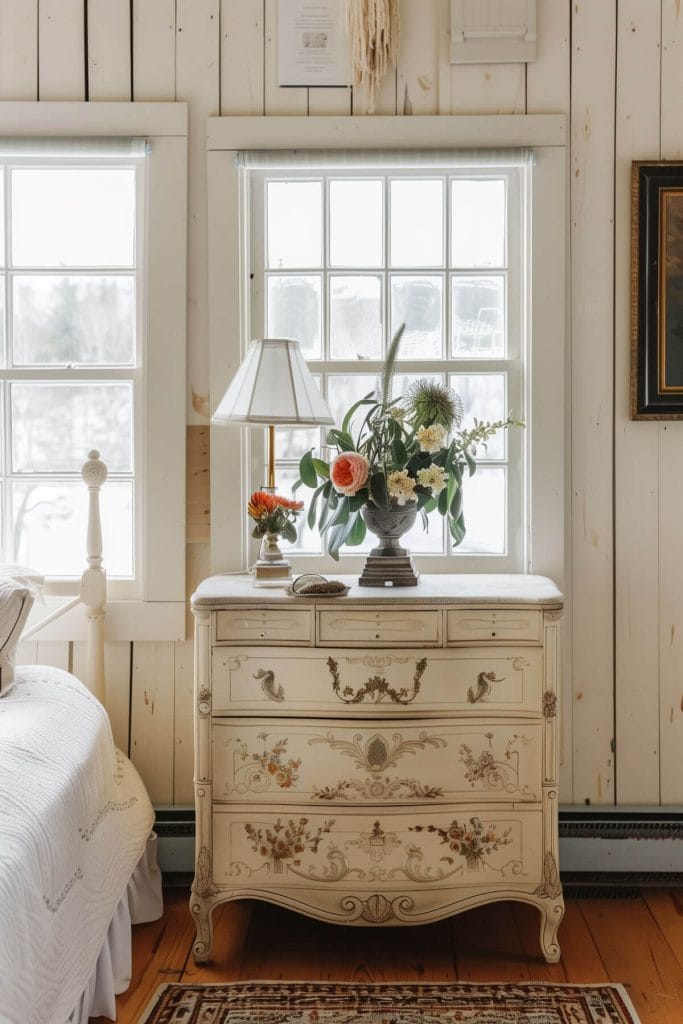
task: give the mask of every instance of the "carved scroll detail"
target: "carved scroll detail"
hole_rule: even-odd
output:
[[[273,671],[260,668],[253,676],[254,679],[261,680],[261,687],[263,692],[268,699],[278,702],[284,702],[285,696],[283,687],[279,684],[275,687],[275,675]]]
[[[544,858],[543,877],[543,881],[534,891],[534,895],[550,899],[555,899],[562,895],[562,886],[560,880],[556,862],[551,852],[547,850]]]
[[[557,697],[555,693],[551,691],[545,691],[543,695],[543,714],[545,718],[552,718],[556,716]]]
[[[374,696],[374,703],[380,703],[386,696],[394,703],[405,705],[411,703],[420,691],[421,678],[427,666],[427,659],[423,658],[416,663],[416,667],[412,682],[412,690],[403,687],[398,690],[391,686],[385,678],[378,675],[370,677],[365,684],[356,691],[350,686],[342,687],[338,664],[333,658],[329,656],[327,664],[333,680],[333,691],[344,704],[355,704],[362,703],[366,696]]]
[[[479,673],[477,677],[477,688],[476,692],[472,687],[468,687],[467,696],[468,702],[475,703],[486,700],[491,693],[491,683],[504,681],[505,677],[497,677],[494,670],[488,673],[484,672]]]

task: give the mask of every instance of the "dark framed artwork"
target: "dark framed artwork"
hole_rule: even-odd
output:
[[[683,163],[637,161],[632,164],[632,281],[631,304],[631,418],[636,419],[683,419]]]

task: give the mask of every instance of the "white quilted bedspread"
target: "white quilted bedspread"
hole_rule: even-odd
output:
[[[80,682],[65,671],[44,667],[18,667],[14,687],[0,702],[0,1024],[64,1024],[91,974],[117,904],[144,849],[155,817],[145,790],[131,763],[114,747],[106,713]]]

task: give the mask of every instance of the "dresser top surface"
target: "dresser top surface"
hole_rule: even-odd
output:
[[[208,609],[233,604],[260,605],[297,605],[374,606],[429,604],[440,605],[535,605],[541,607],[562,608],[564,597],[553,581],[543,576],[523,574],[445,574],[421,575],[417,587],[359,587],[356,576],[332,576],[351,587],[346,595],[332,599],[327,595],[292,596],[284,587],[254,587],[251,574],[219,574],[203,580],[191,598],[192,607]]]

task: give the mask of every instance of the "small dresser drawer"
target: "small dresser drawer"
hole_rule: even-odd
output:
[[[309,608],[286,609],[250,609],[245,606],[240,609],[219,611],[215,615],[215,638],[217,642],[240,643],[251,640],[261,643],[300,643],[310,644],[312,635],[312,612]]]
[[[490,643],[527,643],[540,644],[542,639],[543,615],[541,611],[520,609],[511,610],[507,609],[468,608],[470,609],[452,609],[447,612],[447,644],[481,642]]]
[[[406,646],[422,643],[429,645],[438,645],[441,641],[441,612],[436,610],[415,609],[388,611],[376,611],[361,609],[345,611],[336,610],[320,610],[318,621],[318,644],[339,646],[347,644],[375,646],[379,645]]]

